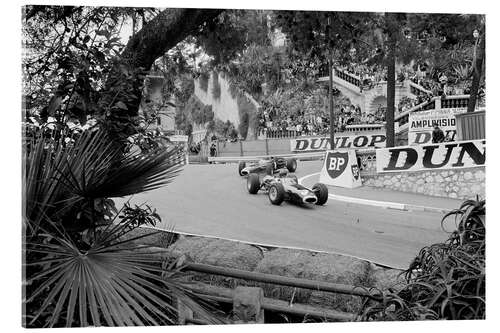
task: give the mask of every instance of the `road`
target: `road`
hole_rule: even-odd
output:
[[[266,194],[250,195],[246,189],[246,179],[238,177],[236,164],[218,165],[187,165],[179,176],[170,184],[163,188],[131,197],[131,203],[138,204],[146,202],[157,210],[163,221],[157,228],[183,233],[228,239],[264,245],[306,249],[317,251],[344,254],[371,261],[378,264],[395,268],[405,269],[421,248],[429,244],[444,241],[448,235],[440,229],[441,214],[432,212],[416,212],[396,210],[329,200],[326,206],[300,207],[285,202],[280,206],[271,205]],[[321,162],[300,162],[296,174],[300,177],[319,171]],[[119,199],[117,206],[124,201]]]

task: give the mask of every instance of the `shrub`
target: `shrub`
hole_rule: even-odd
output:
[[[176,315],[173,299],[179,297],[190,306],[199,307],[190,299],[173,271],[167,268],[159,257],[144,253],[141,247],[132,244],[136,238],[122,240],[129,232],[145,224],[154,225],[160,219],[153,209],[127,206],[121,211],[116,210],[112,197],[122,197],[158,188],[170,182],[179,172],[182,159],[176,147],[162,147],[148,153],[123,153],[102,129],[96,127],[83,133],[70,145],[63,145],[64,139],[56,141],[42,133],[29,139],[24,156],[24,209],[23,214],[24,244],[24,274],[25,298],[23,302],[23,323],[28,327],[158,325],[175,323]]]
[[[464,202],[460,208],[443,216],[442,225],[449,216],[455,216],[459,221],[457,230],[451,233],[448,240],[444,243],[439,243],[423,248],[411,264],[406,273],[407,285],[400,291],[396,293],[388,290],[382,303],[366,303],[360,317],[361,320],[375,320],[379,321],[396,320],[410,320],[447,319],[451,320],[464,319],[485,319],[485,201],[474,201],[470,200]]]

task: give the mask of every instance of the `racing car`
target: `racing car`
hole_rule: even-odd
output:
[[[288,175],[287,169],[281,169],[278,175],[266,175],[261,180],[258,174],[254,173],[250,174],[247,179],[247,189],[250,194],[256,194],[261,190],[267,191],[270,202],[274,205],[280,205],[284,200],[297,204],[309,204],[324,205],[328,199],[328,189],[326,185],[321,183],[317,183],[310,189],[299,184],[296,175]]]
[[[272,157],[269,159],[264,159],[254,162],[248,164],[243,161],[239,163],[238,168],[238,172],[240,176],[247,176],[252,173],[264,173],[264,172],[268,175],[272,175],[277,172],[281,169],[286,168],[290,172],[295,172],[297,166],[297,162],[295,158],[291,158],[287,159],[280,157]]]

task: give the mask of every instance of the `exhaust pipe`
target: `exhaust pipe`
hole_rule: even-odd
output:
[[[307,196],[303,198],[303,203],[308,203],[313,204],[317,202],[317,197],[315,196]]]
[[[242,169],[241,172],[242,175],[245,176],[249,174],[248,170],[245,168],[246,169]]]

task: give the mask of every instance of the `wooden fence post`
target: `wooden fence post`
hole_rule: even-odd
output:
[[[256,287],[251,287],[237,286],[234,292],[233,301],[233,305],[234,321],[236,324],[241,323],[264,323],[264,310],[262,306],[261,306],[264,296],[262,288]]]
[[[193,311],[189,308],[178,298],[177,297],[176,303],[177,303],[178,323],[180,325],[186,325],[186,320],[193,319]]]
[[[240,146],[240,156],[244,156],[243,151],[243,145],[242,140],[239,140]]]
[[[266,155],[269,155],[269,151],[268,140],[266,136],[265,143],[265,149]]]

